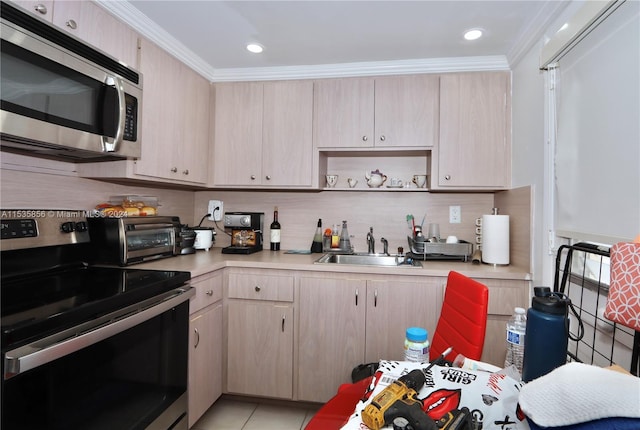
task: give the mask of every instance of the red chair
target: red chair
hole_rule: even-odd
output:
[[[448,361],[453,361],[457,354],[462,354],[468,358],[479,360],[481,356],[485,338],[488,304],[488,288],[484,285],[459,273],[451,271],[448,276],[442,309],[430,347],[430,359],[434,360],[442,354],[449,346],[454,349],[447,357]],[[371,381],[370,377],[353,384],[344,384],[340,386],[336,395],[331,399],[318,411],[307,425],[304,430],[339,430],[346,422]]]
[[[482,353],[485,337],[488,306],[488,288],[484,285],[459,273],[451,271],[448,277],[441,313],[430,346],[430,360],[436,360],[449,346],[454,349],[446,358],[452,362],[459,353],[472,360],[480,360]]]

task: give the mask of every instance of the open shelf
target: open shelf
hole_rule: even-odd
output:
[[[338,175],[338,184],[333,188],[324,186],[321,190],[332,191],[417,192],[429,192],[430,176],[431,150],[397,150],[376,152],[368,151],[320,151],[319,156],[320,164],[319,175],[319,184],[326,184],[325,175],[330,174]],[[377,170],[387,176],[387,181],[381,187],[373,188],[367,186],[365,174]],[[411,182],[415,174],[427,175],[427,182],[425,188],[419,188]],[[405,188],[391,188],[386,186],[392,178],[399,178],[404,184],[409,183],[411,187]],[[358,183],[354,188],[350,188],[347,183],[348,178],[356,179]]]

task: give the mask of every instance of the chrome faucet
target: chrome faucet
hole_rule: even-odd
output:
[[[368,253],[371,254],[375,254],[375,240],[373,236],[373,227],[370,227],[370,230],[367,234],[366,238],[368,245]]]
[[[381,238],[381,242],[383,243],[383,253],[388,256],[390,255],[388,251],[388,242],[385,238]]]

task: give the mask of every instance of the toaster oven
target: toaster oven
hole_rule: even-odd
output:
[[[92,260],[96,263],[117,264],[123,266],[155,259],[174,256],[179,253],[176,238],[180,220],[176,217],[149,216],[151,217],[98,217],[88,218],[89,233],[93,255]]]

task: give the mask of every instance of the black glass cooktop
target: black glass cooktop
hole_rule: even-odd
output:
[[[15,347],[125,307],[139,302],[178,287],[190,279],[190,274],[186,272],[94,267],[81,265],[32,274],[10,279],[3,279],[1,287],[1,308],[2,348]]]

